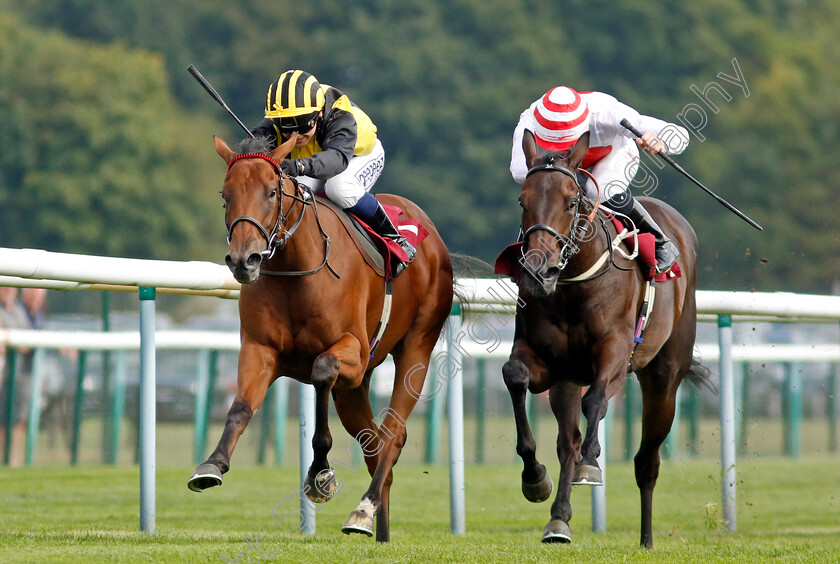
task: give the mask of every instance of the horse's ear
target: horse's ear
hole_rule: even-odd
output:
[[[530,130],[525,129],[523,133],[522,146],[526,163],[529,169],[534,167],[539,154],[539,149],[536,143],[534,135]]]
[[[583,159],[586,155],[589,149],[590,132],[588,130],[580,137],[570,152],[568,160],[569,166],[574,170],[578,168]]]
[[[214,143],[216,152],[220,155],[227,164],[230,164],[231,159],[237,154],[231,150],[224,140],[214,135]]]
[[[294,148],[298,133],[294,132],[287,141],[280,145],[275,149],[269,153],[269,157],[270,156],[278,162],[284,159],[292,150]]]

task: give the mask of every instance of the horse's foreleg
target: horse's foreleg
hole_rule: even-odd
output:
[[[512,400],[517,437],[516,444],[516,452],[523,459],[522,488],[523,495],[531,502],[543,502],[551,495],[553,485],[544,465],[540,464],[536,458],[536,446],[527,417],[526,398],[532,376],[547,376],[547,370],[543,364],[539,362],[531,349],[521,341],[516,341],[510,358],[502,368],[503,378]]]
[[[587,423],[586,432],[581,449],[581,458],[577,465],[575,477],[573,483],[589,485],[603,485],[603,475],[597,461],[601,453],[601,447],[598,437],[599,426],[607,411],[609,398],[625,379],[627,356],[623,355],[623,348],[619,347],[604,347],[608,351],[600,357],[604,360],[597,364],[595,379],[583,397],[581,404],[582,411]]]
[[[242,345],[239,357],[238,370],[237,393],[228,412],[223,433],[214,451],[206,461],[197,467],[193,475],[188,481],[188,486],[191,490],[199,492],[205,489],[222,484],[222,475],[229,470],[231,457],[236,444],[247,426],[255,411],[261,406],[270,383],[275,379],[276,354],[272,349],[247,343]]]
[[[572,481],[581,444],[581,436],[579,428],[580,398],[580,387],[574,384],[559,380],[551,389],[549,396],[550,404],[558,425],[558,432],[556,450],[561,467],[556,496],[551,508],[551,521],[546,525],[541,542],[550,543],[567,543],[571,541],[571,535],[569,524],[572,514],[570,499]]]
[[[327,456],[332,446],[332,438],[328,423],[330,394],[340,374],[351,380],[356,380],[363,368],[360,362],[361,354],[361,346],[358,340],[350,334],[345,334],[330,348],[314,360],[311,381],[316,393],[315,428],[312,441],[313,453],[313,461],[310,467],[304,488],[304,493],[312,502],[323,503],[332,498],[336,490],[335,472],[330,468]]]

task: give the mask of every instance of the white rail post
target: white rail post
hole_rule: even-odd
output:
[[[727,531],[737,531],[736,482],[736,445],[733,366],[732,357],[732,320],[730,315],[718,315],[720,358],[719,359],[720,384],[721,451],[722,479],[722,503],[724,524]]]
[[[155,319],[155,287],[139,287],[140,309],[140,395],[139,399],[140,465],[140,523],[141,531],[151,534],[155,532],[155,473],[156,463],[155,456],[156,438],[155,434],[156,412]]]
[[[591,508],[592,530],[595,533],[602,533],[606,532],[606,453],[608,449],[608,438],[607,427],[612,428],[612,410],[608,407],[607,413],[600,423],[598,429],[598,440],[601,447],[601,452],[597,459],[599,465],[602,471],[603,485],[599,486],[592,486],[591,495]]]
[[[304,489],[308,471],[314,459],[312,444],[315,426],[315,394],[313,386],[299,382],[299,407],[300,429],[299,455],[300,461],[300,503],[302,526],[301,532],[313,536],[316,532],[315,506],[307,497]]]
[[[446,346],[448,378],[447,397],[449,424],[450,493],[450,525],[451,533],[455,535],[461,535],[465,533],[465,473],[463,404],[463,388],[462,355],[460,348],[454,345],[460,331],[461,325],[460,315],[461,311],[460,304],[454,304],[447,323],[447,346]]]

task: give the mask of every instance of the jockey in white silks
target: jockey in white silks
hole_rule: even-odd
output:
[[[522,146],[523,133],[527,129],[533,133],[537,144],[545,150],[565,151],[573,147],[583,133],[590,131],[590,147],[581,164],[582,168],[588,169],[601,188],[600,197],[606,206],[629,217],[641,232],[651,233],[655,237],[656,271],[660,273],[669,270],[679,256],[679,251],[642,206],[631,195],[629,185],[635,176],[639,165],[639,146],[653,153],[679,154],[688,146],[689,132],[683,127],[641,114],[612,96],[598,92],[578,92],[566,86],[558,86],[548,91],[523,111],[514,132],[510,168],[513,179],[520,184],[524,182],[528,170]],[[621,119],[626,119],[644,134],[638,139],[627,129],[620,125]],[[588,197],[595,197],[597,191],[595,183],[588,178],[585,185]]]

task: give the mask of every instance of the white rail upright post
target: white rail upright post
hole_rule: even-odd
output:
[[[156,438],[155,434],[156,412],[155,319],[155,287],[139,287],[140,309],[140,395],[139,399],[140,465],[140,523],[141,531],[151,534],[155,532],[155,477],[156,465],[155,458]]]
[[[301,532],[313,536],[316,532],[315,504],[309,500],[305,494],[304,488],[309,468],[314,460],[314,455],[312,447],[315,425],[315,394],[313,386],[299,382],[299,402],[300,436],[299,450],[300,460],[300,504],[302,524]]]
[[[606,453],[608,449],[608,438],[607,427],[612,428],[612,410],[608,407],[607,413],[600,423],[598,429],[598,440],[601,447],[601,452],[598,457],[597,461],[602,471],[603,485],[599,486],[592,486],[591,493],[592,532],[597,533],[606,533]]]
[[[447,397],[449,426],[450,491],[450,523],[451,533],[455,535],[463,535],[465,531],[465,473],[463,402],[462,351],[455,344],[458,340],[458,336],[461,329],[461,307],[457,302],[452,308],[447,324],[447,342],[446,346],[448,379]]]
[[[272,384],[276,388],[272,407],[273,411],[275,430],[275,464],[279,466],[282,462],[283,455],[285,451],[286,425],[286,421],[288,408],[289,378],[279,378]]]
[[[27,435],[25,454],[25,465],[29,466],[33,463],[34,452],[36,448],[40,423],[41,405],[40,407],[41,390],[43,386],[43,369],[42,371],[43,359],[46,352],[44,348],[38,347],[33,354],[30,375],[29,412],[27,426]]]
[[[720,357],[719,358],[720,385],[721,451],[722,479],[722,501],[724,524],[727,531],[737,531],[736,482],[736,440],[734,394],[734,383],[732,353],[732,321],[730,315],[718,315]]]

